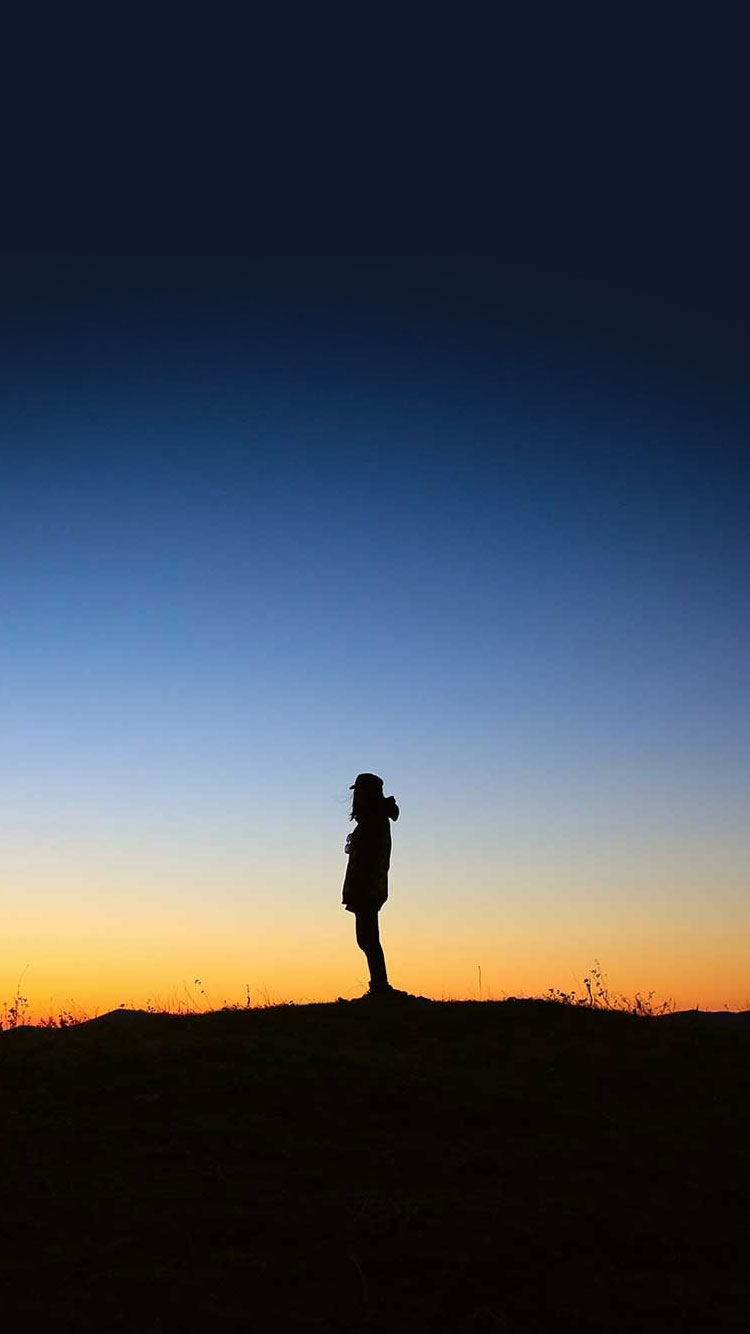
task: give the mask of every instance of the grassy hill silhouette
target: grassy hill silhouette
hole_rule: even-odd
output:
[[[653,1019],[540,1000],[296,1006],[175,1016],[121,1010],[66,1030],[23,1027],[0,1035],[2,1066],[5,1312],[29,1328],[152,1332],[181,1329],[536,1331],[556,1329],[639,1331],[745,1329],[748,1307],[746,1218],[750,1165],[746,1128],[750,1083],[748,1016],[669,1015]]]

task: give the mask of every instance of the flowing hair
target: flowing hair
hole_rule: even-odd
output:
[[[399,807],[393,796],[384,797],[382,789],[382,780],[373,775],[364,775],[365,781],[357,781],[353,786],[353,795],[350,819],[359,821],[363,819],[381,817],[396,821],[400,815]]]

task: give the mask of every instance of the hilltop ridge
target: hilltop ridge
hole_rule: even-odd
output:
[[[652,1019],[543,1001],[510,1000],[373,1006],[330,1003],[179,1015],[117,1010],[66,1030],[20,1029],[1,1035],[0,1066],[5,1133],[0,1148],[11,1230],[3,1251],[8,1291],[6,1312],[80,1331],[161,1331],[210,1323],[215,1330],[241,1330],[264,1313],[281,1330],[537,1330],[575,1325],[577,1330],[646,1331],[744,1329],[747,1293],[745,1210],[750,1171],[744,1128],[750,1083],[748,1015],[682,1013]]]

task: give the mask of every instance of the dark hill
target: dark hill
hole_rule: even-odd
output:
[[[496,1331],[524,1334],[567,1327],[582,1331],[745,1331],[748,1305],[746,1219],[750,1165],[747,1129],[750,1035],[747,1022],[708,1023],[698,1014],[650,1019],[541,1002],[312,1005],[178,1017],[121,1012],[63,1031],[28,1029],[1,1034],[4,1315],[27,1328],[148,1334],[171,1330]]]

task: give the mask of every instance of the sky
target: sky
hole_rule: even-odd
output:
[[[340,898],[351,783],[358,771],[376,771],[401,805],[383,933],[394,984],[435,997],[478,995],[520,995],[577,987],[596,958],[615,988],[716,1008],[747,1003],[748,570],[746,403],[729,361],[713,366],[700,329],[641,321],[637,303],[603,304],[502,273],[488,260],[130,258],[16,258],[11,271],[2,379],[2,843],[3,929],[0,967],[5,997],[21,989],[39,1009],[196,1000],[328,999],[360,992],[367,974]]]
[[[20,12],[7,32],[5,198],[0,238],[0,1002],[22,992],[36,1016],[64,1006],[99,1012],[120,1005],[326,1000],[360,994],[368,978],[340,897],[352,780],[374,770],[401,805],[382,932],[394,985],[435,998],[578,992],[596,959],[616,991],[712,1008],[748,1008],[748,327],[747,207],[741,170],[747,92],[737,6],[714,15],[535,4],[514,15],[475,11],[464,22],[355,17],[224,16],[213,25],[99,24],[96,15],[24,30]]]

